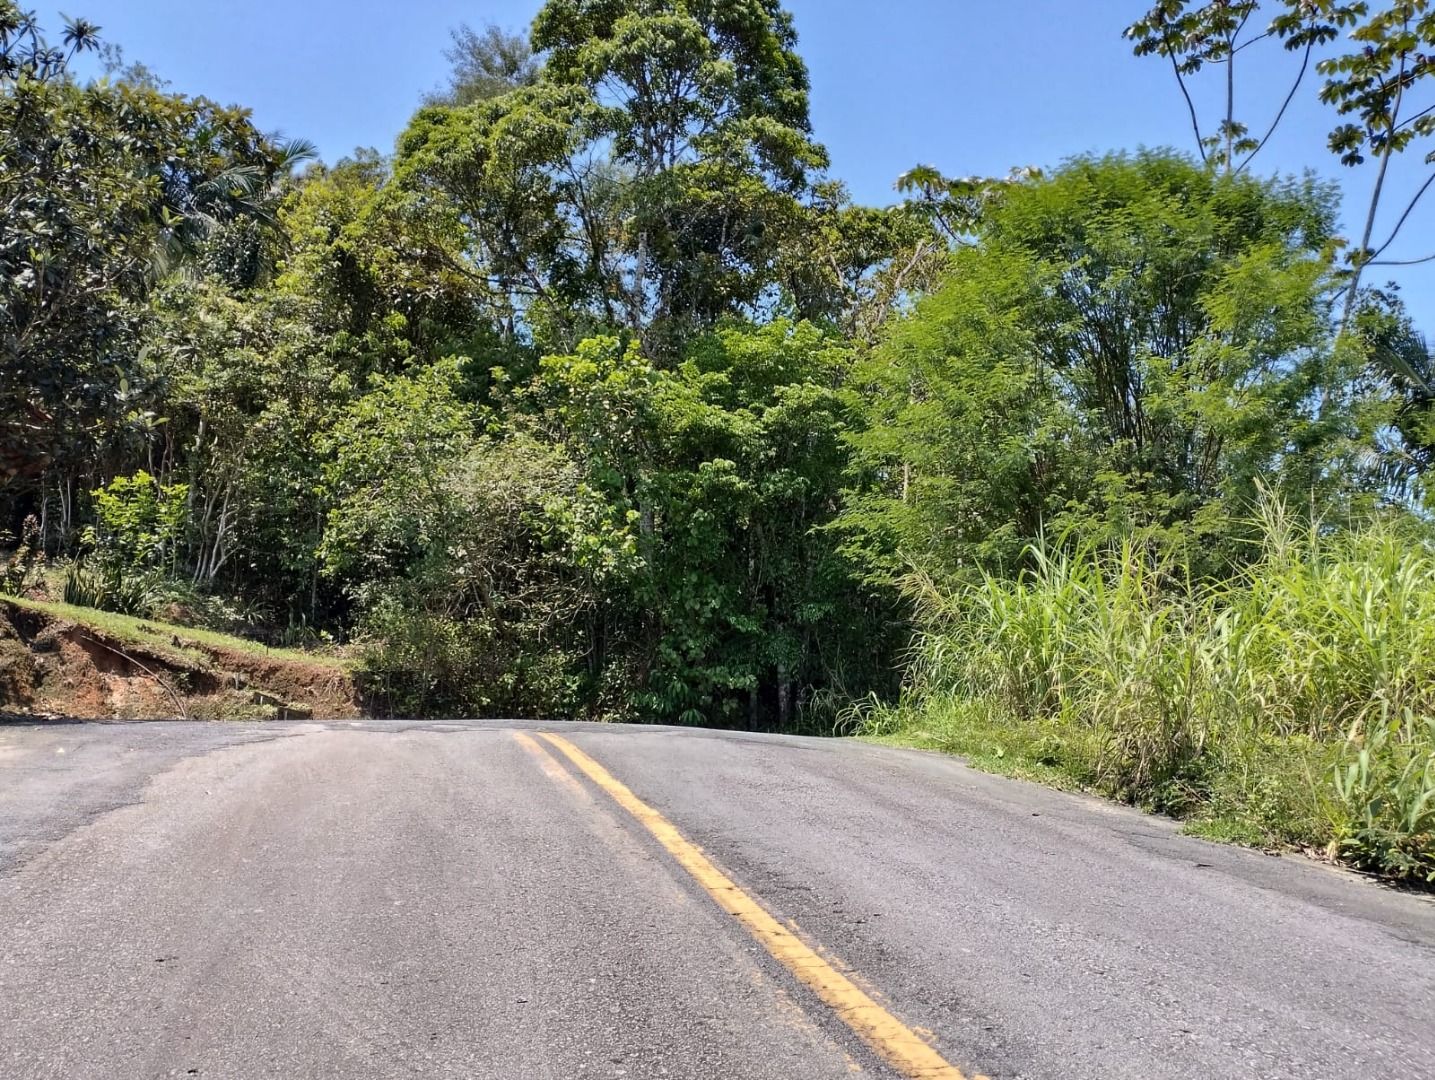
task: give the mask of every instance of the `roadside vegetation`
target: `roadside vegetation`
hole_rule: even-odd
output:
[[[1172,65],[1176,108],[1216,95],[1219,121],[1173,112],[1172,143],[1197,135],[1192,150],[1128,149],[960,180],[923,165],[899,178],[900,201],[879,209],[852,201],[812,127],[795,23],[776,0],[546,0],[527,34],[458,28],[447,82],[421,103],[393,146],[320,165],[307,144],[258,132],[244,110],[173,92],[153,70],[126,62],[82,19],[47,34],[9,0],[0,0],[0,528],[7,531],[0,592],[149,625],[192,627],[353,664],[363,700],[385,714],[535,716],[883,734],[1184,815],[1212,836],[1312,848],[1406,881],[1435,878],[1435,620],[1431,469],[1435,459],[1435,360],[1384,266],[1415,260],[1435,126],[1435,11],[1428,3],[1161,3],[1125,31],[1135,51]],[[1260,172],[1266,142],[1301,93],[1330,108],[1329,146],[1372,196],[1343,210],[1332,184]],[[1238,112],[1288,75],[1265,116]]]
[[[912,658],[904,702],[855,707],[849,719],[868,735],[901,737],[970,756],[981,765],[1095,791],[1189,818],[1196,832],[1255,844],[1313,849],[1401,879],[1431,880],[1435,866],[1435,555],[1429,537],[1395,520],[1330,532],[1271,503],[1264,505],[1254,560],[1230,577],[1202,581],[1189,564],[1148,545],[1042,544],[1031,549],[1029,566],[1013,578],[989,575],[946,591],[928,579],[919,580],[922,630]]]

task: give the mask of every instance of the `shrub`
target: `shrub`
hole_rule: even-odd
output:
[[[67,604],[141,617],[151,617],[170,598],[164,577],[156,571],[133,570],[113,561],[96,559],[74,561],[68,568],[64,579],[63,600]]]
[[[187,521],[188,485],[164,485],[143,469],[128,477],[117,477],[106,486],[92,492],[96,521],[86,537],[98,556],[106,561],[132,567],[174,566]]]
[[[416,717],[569,717],[581,711],[578,658],[561,648],[528,649],[507,637],[493,623],[480,617],[462,618],[426,611],[391,594],[373,604],[366,621],[366,644],[361,653],[361,691],[390,715]]]
[[[1397,715],[1387,710],[1379,721],[1366,724],[1363,733],[1350,740],[1351,760],[1336,772],[1336,789],[1349,816],[1340,841],[1340,850],[1351,863],[1401,879],[1435,883],[1435,717],[1416,718],[1408,709]]]

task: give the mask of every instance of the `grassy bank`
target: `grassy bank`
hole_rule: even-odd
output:
[[[272,660],[300,663],[347,672],[355,667],[355,661],[329,653],[270,647],[261,642],[201,628],[171,624],[156,619],[136,617],[63,603],[39,601],[0,594],[0,601],[55,618],[94,628],[117,640],[161,653],[167,653],[186,658],[202,658],[208,650],[216,649]]]
[[[359,715],[368,706],[356,686],[353,662],[334,654],[269,648],[260,643],[212,631],[70,605],[0,596],[0,715],[93,719],[157,719],[241,720],[343,718]]]
[[[990,578],[954,593],[924,587],[925,626],[903,705],[866,709],[855,717],[862,733],[967,755],[979,766],[1100,793],[1184,817],[1198,833],[1255,844],[1319,849],[1356,866],[1404,881],[1435,882],[1435,549],[1407,529],[1383,524],[1341,534],[1294,525],[1274,507],[1266,516],[1261,556],[1238,578],[1216,584],[1193,584],[1179,563],[1158,560],[1136,547],[1035,552],[1034,568],[1017,580]]]

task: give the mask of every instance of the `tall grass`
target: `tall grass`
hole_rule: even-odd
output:
[[[865,718],[868,730],[917,729],[957,750],[1051,770],[1120,798],[1191,816],[1211,831],[1260,842],[1318,846],[1395,877],[1435,881],[1435,548],[1405,525],[1381,521],[1350,532],[1297,523],[1275,502],[1261,513],[1261,551],[1241,575],[1219,583],[1193,583],[1184,565],[1139,546],[1037,546],[1029,570],[1014,580],[992,576],[951,592],[925,579],[915,582],[925,631],[916,648],[905,703],[895,711],[877,709]]]

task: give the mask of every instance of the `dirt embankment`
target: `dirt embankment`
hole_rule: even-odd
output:
[[[0,713],[92,719],[247,719],[348,718],[363,714],[352,677],[341,667],[318,662],[311,664],[186,639],[177,630],[168,649],[124,640],[99,628],[8,602],[0,602]]]

